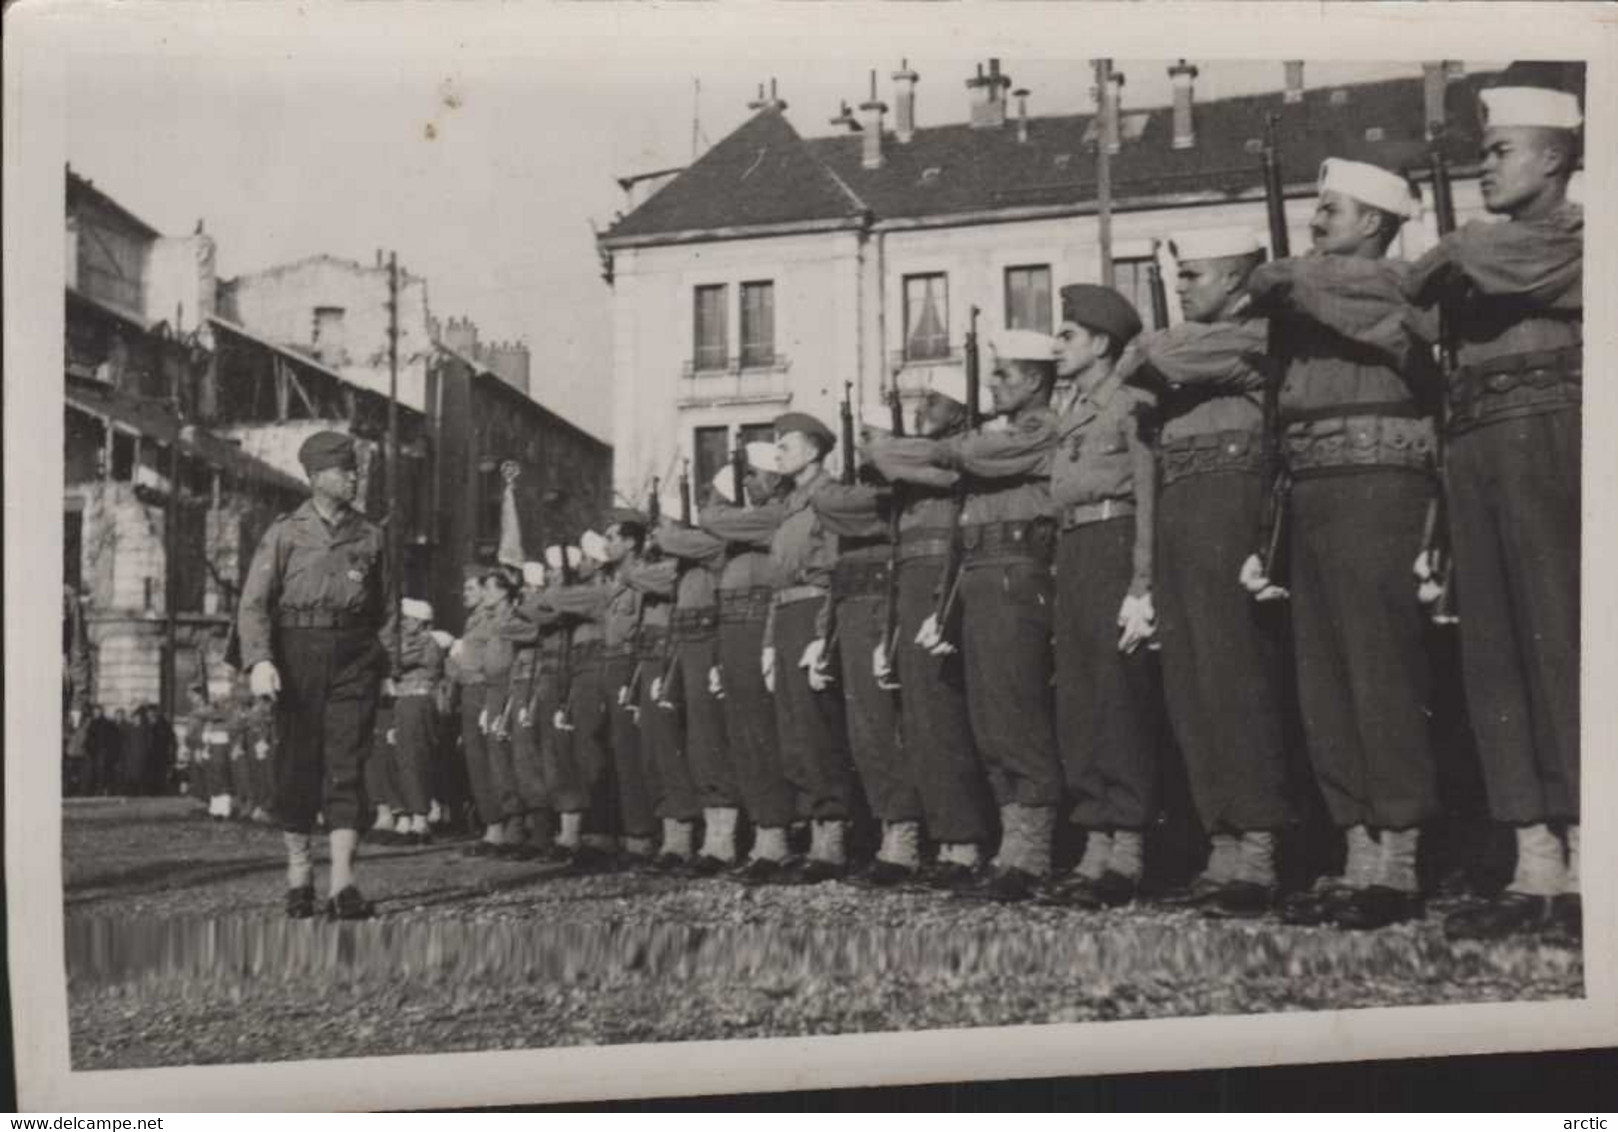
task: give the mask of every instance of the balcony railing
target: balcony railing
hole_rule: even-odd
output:
[[[792,398],[788,380],[790,361],[785,355],[773,354],[766,360],[729,358],[722,367],[712,367],[705,363],[700,369],[694,359],[683,362],[678,403],[682,408],[728,404],[787,403]]]

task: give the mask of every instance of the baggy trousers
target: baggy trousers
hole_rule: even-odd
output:
[[[1133,515],[1083,525],[1063,533],[1057,546],[1054,633],[1057,732],[1066,784],[1072,799],[1071,821],[1089,830],[1144,829],[1157,816],[1159,720],[1158,685],[1152,655],[1144,644],[1129,655],[1119,651],[1118,613],[1130,586],[1135,526]]]
[[[391,809],[399,805],[395,788],[394,751],[388,740],[388,731],[394,727],[395,708],[391,700],[379,703],[375,719],[370,755],[365,764],[365,790],[369,806],[386,805]],[[231,785],[233,793],[239,793],[233,773]]]
[[[815,634],[815,624],[821,603],[817,598],[776,606],[774,627],[776,652],[775,691],[776,720],[783,768],[787,777],[800,794],[803,816],[817,820],[846,820],[851,818],[855,775],[847,739],[847,724],[841,694],[833,687],[817,693],[808,684],[806,670],[797,666],[800,656]]]
[[[984,808],[984,774],[977,757],[967,705],[964,662],[960,651],[939,658],[915,643],[915,635],[936,606],[946,560],[938,556],[902,561],[899,567],[899,623],[897,655],[903,734],[928,836],[943,842],[985,842],[991,835]]]
[[[1165,697],[1174,734],[1185,760],[1192,796],[1206,833],[1272,830],[1287,824],[1292,816],[1285,789],[1286,763],[1283,735],[1282,650],[1276,628],[1262,621],[1263,610],[1236,580],[1259,526],[1264,494],[1263,477],[1245,470],[1189,475],[1163,488],[1159,499],[1153,591]]]
[[[709,689],[709,671],[719,661],[719,644],[716,632],[710,630],[682,640],[676,644],[679,697],[684,709],[685,741],[688,769],[701,807],[736,807],[740,796],[736,772],[731,761],[722,701],[716,699]]]
[[[461,714],[463,747],[474,804],[480,821],[487,825],[498,823],[508,816],[507,800],[511,797],[509,750],[500,750],[505,745],[494,742],[479,728],[479,717],[487,707],[487,688],[481,684],[463,686],[461,690]]]
[[[1303,477],[1294,484],[1291,500],[1292,609],[1299,704],[1312,767],[1334,825],[1344,828],[1358,824],[1395,829],[1414,827],[1436,812],[1436,766],[1427,735],[1430,670],[1423,639],[1423,617],[1411,568],[1419,548],[1432,485],[1426,474],[1394,467]]]
[[[671,658],[660,644],[642,653],[643,677],[640,689],[640,727],[655,815],[660,819],[691,821],[701,816],[701,806],[686,757],[682,736],[684,731],[678,689],[665,690],[665,702],[671,706],[662,706],[652,697],[652,683],[666,675],[678,682],[677,666],[670,664]],[[661,643],[665,638],[659,633],[654,639]],[[677,697],[669,700],[670,691]]]
[[[744,811],[755,826],[772,828],[788,826],[796,818],[794,791],[784,767],[778,735],[774,696],[763,684],[760,662],[765,626],[764,618],[735,618],[723,617],[719,634],[719,651],[722,675],[724,719],[729,753]]]
[[[641,730],[635,710],[619,702],[620,693],[635,675],[636,661],[632,655],[616,655],[608,658],[603,672],[611,753],[611,774],[618,814],[619,832],[624,837],[646,838],[655,836],[658,828],[653,794]],[[652,678],[643,667],[639,677],[643,687]],[[638,710],[639,698],[632,702]]]
[[[324,813],[327,830],[360,829],[369,810],[364,788],[364,764],[369,755],[386,656],[373,630],[281,628],[277,635],[282,687],[276,716],[282,743],[276,806],[285,830],[296,833],[312,832],[317,815]]]
[[[1062,798],[1062,776],[1054,727],[1051,648],[1053,581],[1048,563],[1037,558],[965,563],[958,600],[962,602],[960,649],[964,657],[966,690],[972,731],[997,805],[1056,806]]]
[[[920,802],[907,753],[907,746],[899,730],[900,712],[897,693],[878,687],[873,670],[873,653],[886,630],[886,598],[880,593],[841,598],[836,605],[837,630],[843,698],[853,760],[872,816],[883,822],[917,821],[921,815]]]
[[[1581,412],[1570,409],[1494,421],[1452,438],[1448,447],[1447,472],[1463,676],[1492,815],[1501,822],[1520,824],[1579,819]]]
[[[576,782],[579,810],[587,811],[592,832],[611,835],[617,831],[616,800],[614,795],[607,697],[606,662],[597,651],[578,649],[573,657],[574,673],[568,691],[569,716],[574,730],[558,734],[558,762],[564,778],[571,776]]]
[[[395,701],[393,719],[395,738],[393,765],[393,785],[396,795],[395,808],[411,815],[426,815],[430,809],[429,764],[436,726],[435,708],[431,694],[400,695]]]
[[[497,793],[502,817],[507,818],[518,816],[526,810],[519,793],[516,765],[511,734],[515,720],[516,709],[514,705],[504,721],[505,734],[488,733],[485,737],[485,748],[487,752],[492,783]],[[485,710],[488,723],[492,730],[500,720],[507,704],[507,687],[503,684],[490,684],[485,686]]]
[[[538,715],[539,707],[535,694],[537,677],[526,677],[511,680],[508,722],[513,787],[520,813],[530,813],[548,809],[550,801],[541,749],[542,739],[542,722]]]

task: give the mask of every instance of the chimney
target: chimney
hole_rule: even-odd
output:
[[[1198,68],[1181,59],[1167,71],[1173,85],[1173,120],[1172,149],[1189,149],[1195,145],[1195,133],[1193,115],[1193,83],[1198,74]]]
[[[987,76],[979,63],[977,76],[967,81],[966,85],[971,93],[971,125],[975,128],[999,128],[1004,126],[1006,117],[1005,91],[1011,84],[1010,77],[1000,74],[1000,62],[998,58],[989,60],[989,68]]]
[[[903,59],[900,70],[892,75],[893,81],[897,84],[895,134],[896,140],[901,144],[907,144],[912,140],[916,126],[915,115],[915,86],[921,76],[909,68],[907,59]]]
[[[1018,139],[1019,143],[1027,144],[1028,137],[1027,99],[1030,93],[1026,88],[1019,88],[1013,92],[1013,96],[1018,100]]]
[[[1442,128],[1446,121],[1445,98],[1448,81],[1447,66],[1444,61],[1423,63],[1424,124],[1426,136],[1431,139],[1434,133],[1434,127]]]
[[[1120,118],[1121,114],[1121,92],[1126,80],[1123,72],[1109,71],[1102,93],[1103,105],[1103,140],[1108,153],[1117,155],[1121,150]]]
[[[870,98],[859,106],[864,119],[864,135],[862,153],[862,166],[866,169],[877,169],[883,165],[882,141],[883,116],[889,108],[877,98],[877,81],[876,72],[874,68],[870,72]]]
[[[757,99],[748,103],[748,109],[755,111],[768,109],[783,113],[787,108],[787,103],[778,97],[776,80],[773,78],[769,81],[768,98],[765,97],[765,88],[763,84],[759,85]]]
[[[1284,61],[1285,83],[1284,102],[1288,104],[1302,103],[1304,95],[1304,61]]]

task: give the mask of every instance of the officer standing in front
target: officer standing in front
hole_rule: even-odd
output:
[[[374,911],[354,883],[360,824],[367,814],[363,775],[387,662],[384,638],[394,612],[387,608],[387,564],[382,530],[352,507],[358,485],[354,440],[345,434],[322,430],[301,445],[298,456],[311,482],[312,498],[270,527],[256,551],[243,591],[238,618],[242,658],[254,695],[277,700],[282,747],[275,809],[282,822],[288,858],[287,915],[302,919],[315,914],[311,839],[317,816],[323,815],[328,832],[331,868],[327,913],[338,920],[368,918]]]
[[[1463,603],[1460,631],[1463,676],[1493,817],[1515,829],[1518,859],[1513,880],[1495,900],[1451,914],[1444,927],[1452,938],[1494,938],[1548,926],[1569,943],[1581,939],[1579,741],[1583,209],[1567,199],[1568,183],[1578,163],[1581,114],[1575,94],[1548,86],[1541,64],[1513,64],[1497,88],[1481,92],[1485,126],[1481,183],[1484,207],[1505,222],[1467,224],[1414,264],[1406,292],[1422,305],[1440,303],[1456,340],[1459,368],[1450,384],[1446,476],[1456,584]]]

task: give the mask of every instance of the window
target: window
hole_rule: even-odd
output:
[[[693,435],[693,492],[698,506],[706,505],[712,495],[712,483],[722,468],[728,464],[730,457],[729,426],[697,427]]]
[[[1048,334],[1052,332],[1051,272],[1048,266],[1009,267],[1005,273],[1005,326],[1009,329],[1026,329]]]
[[[943,273],[904,276],[905,360],[930,360],[947,358],[950,352],[948,328],[948,301],[947,278]]]
[[[479,464],[477,477],[476,536],[478,541],[493,544],[498,543],[501,531],[501,509],[503,501],[504,482],[500,473],[498,460],[484,459]]]
[[[1152,293],[1152,271],[1155,261],[1147,257],[1114,260],[1115,288],[1135,306],[1145,330],[1161,329],[1156,316]]]
[[[339,307],[315,307],[312,348],[316,357],[328,366],[340,366],[347,362],[344,338],[344,309]]]
[[[694,317],[694,371],[725,370],[728,360],[728,344],[725,311],[727,289],[725,285],[708,285],[695,288]]]
[[[741,364],[743,368],[772,366],[776,355],[774,345],[773,281],[741,283],[741,306],[740,317],[741,339]]]

